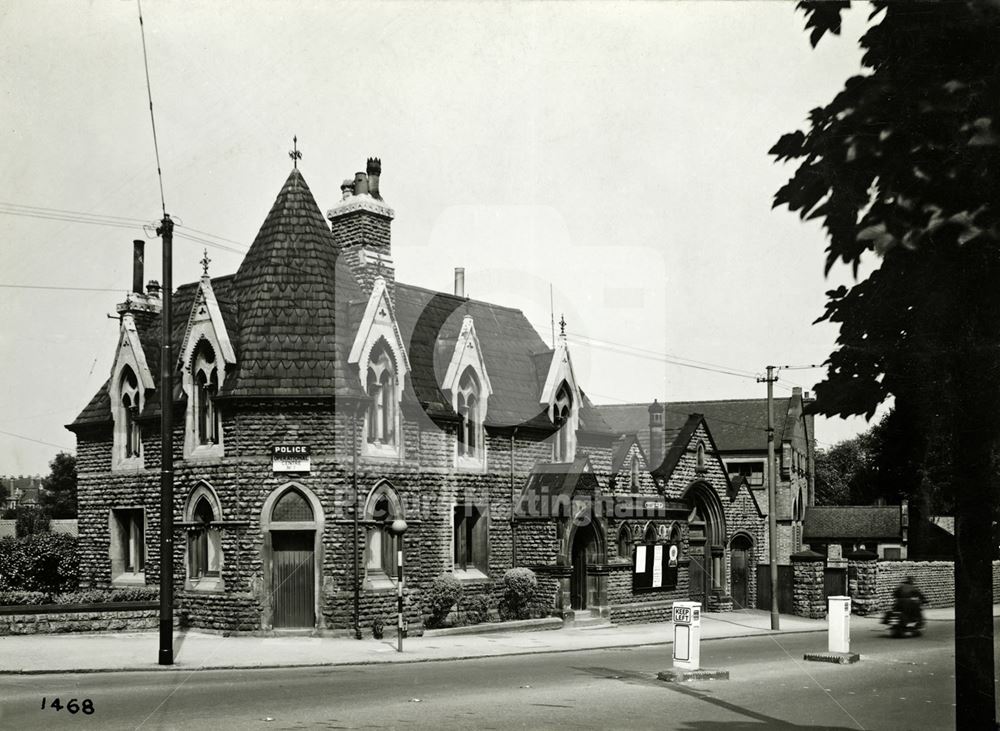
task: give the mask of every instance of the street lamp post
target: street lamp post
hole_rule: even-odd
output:
[[[400,518],[392,521],[389,526],[389,530],[394,536],[398,537],[397,556],[397,599],[398,609],[397,632],[397,652],[403,652],[402,648],[404,629],[403,599],[404,579],[404,562],[403,539],[404,534],[407,528],[406,522]]]

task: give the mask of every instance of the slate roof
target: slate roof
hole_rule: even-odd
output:
[[[767,399],[732,399],[725,400],[665,403],[664,421],[667,445],[672,443],[671,430],[676,431],[690,414],[701,413],[709,425],[718,450],[725,453],[756,451],[767,451]],[[649,402],[645,403],[601,405],[595,407],[616,433],[636,433],[644,449],[649,451]],[[774,398],[774,425],[776,436],[785,434],[787,415],[791,398]]]
[[[899,506],[824,506],[806,508],[803,526],[803,538],[804,542],[826,540],[831,541],[860,539],[879,540],[899,540],[902,535],[901,514]]]
[[[289,175],[236,274],[211,279],[229,336],[237,353],[237,365],[226,377],[220,397],[251,398],[365,397],[355,367],[346,363],[367,299],[346,263],[341,263],[336,242],[301,173],[295,168]],[[465,314],[473,317],[493,391],[488,403],[486,425],[495,427],[524,426],[552,429],[546,411],[539,398],[553,353],[520,310],[395,282],[393,286],[396,317],[412,369],[404,394],[404,403],[420,403],[431,417],[454,417],[450,401],[440,389]],[[172,340],[176,356],[182,343],[199,281],[177,287],[172,303]],[[111,422],[109,386],[106,382],[69,428]],[[149,368],[159,384],[160,326],[158,318],[139,332]],[[581,391],[580,430],[613,434],[602,415]],[[160,394],[156,388],[148,393],[141,419],[158,417]],[[180,372],[174,375],[173,401],[183,400]]]
[[[578,486],[596,487],[598,482],[586,456],[581,456],[571,463],[539,463],[534,466],[520,495],[514,511],[515,517],[549,517],[568,514],[568,504],[560,501],[571,498]]]
[[[345,321],[348,301],[364,298],[352,274],[343,266],[337,267],[338,249],[327,224],[300,172],[293,168],[236,274],[234,298],[239,312],[237,377],[227,380],[222,395],[242,397],[303,397],[332,396],[338,392],[359,393],[347,376],[347,357],[350,345],[343,332],[338,338],[336,323]]]

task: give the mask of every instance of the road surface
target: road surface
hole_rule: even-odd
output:
[[[808,728],[851,729],[949,729],[954,727],[952,622],[932,622],[920,638],[891,639],[881,630],[853,636],[852,650],[862,653],[862,662],[849,666],[802,661],[803,653],[825,650],[825,634],[816,633],[717,640],[702,644],[702,666],[728,668],[732,679],[675,685],[656,680],[656,673],[671,666],[670,645],[454,661],[272,670],[131,672],[66,675],[0,676],[0,729],[210,729],[479,728],[483,729],[534,728],[668,729],[737,731]],[[67,702],[91,699],[94,713],[68,713]],[[62,710],[50,707],[58,697]]]

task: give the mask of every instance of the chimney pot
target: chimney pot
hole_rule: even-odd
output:
[[[156,280],[150,280],[146,286],[146,291],[148,296],[155,297],[160,297],[161,287],[160,283]]]
[[[354,181],[351,179],[345,179],[341,185],[342,199],[346,199],[352,196],[354,191]]]
[[[379,158],[368,158],[366,168],[368,180],[368,190],[371,196],[377,199],[381,199],[379,191],[379,181],[381,170],[381,163]]]
[[[144,262],[144,240],[133,240],[133,276],[132,291],[137,294],[143,294]]]
[[[354,195],[368,194],[369,191],[367,174],[364,172],[356,172],[353,188],[354,188]]]
[[[460,297],[465,297],[465,271],[464,267],[456,267],[454,271],[454,295]]]

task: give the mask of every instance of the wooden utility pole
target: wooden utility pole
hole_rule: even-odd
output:
[[[174,362],[171,343],[172,331],[172,238],[173,222],[166,212],[156,232],[162,239],[162,292],[160,386],[161,434],[160,575],[159,651],[158,661],[160,665],[172,665],[174,660],[173,645],[173,421],[172,377]]]
[[[767,466],[768,490],[768,514],[771,599],[770,622],[772,630],[778,630],[780,623],[778,605],[778,584],[776,502],[776,473],[773,416],[773,385],[778,379],[775,373],[775,366],[766,366],[767,374],[766,378],[758,378],[757,382],[767,382],[767,438],[768,462]]]

